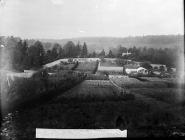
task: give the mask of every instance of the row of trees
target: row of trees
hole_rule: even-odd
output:
[[[6,63],[8,59],[12,60],[8,62],[10,63],[11,62],[13,68],[18,70],[21,69],[37,68],[42,66],[44,64],[54,61],[58,59],[65,58],[79,57],[83,58],[90,57],[101,57],[118,58],[129,59],[137,61],[148,61],[152,63],[155,63],[164,64],[170,67],[175,66],[176,62],[176,58],[178,57],[178,49],[168,49],[170,48],[163,49],[145,48],[147,47],[140,48],[142,47],[136,48],[135,46],[130,48],[119,46],[116,53],[111,50],[109,50],[108,54],[106,54],[104,49],[99,53],[94,52],[90,53],[88,51],[87,45],[85,42],[82,44],[79,43],[75,44],[71,41],[68,42],[63,46],[57,43],[53,44],[52,48],[46,51],[44,46],[45,44],[39,41],[36,41],[30,45],[27,40],[20,40],[16,43],[15,47],[9,47],[7,46],[4,48],[0,48],[0,55],[5,54],[6,54],[6,58],[4,59],[5,63],[2,63],[2,55],[1,58],[1,64],[2,66]],[[132,54],[128,55],[122,56],[122,53],[125,53],[128,52]],[[3,54],[3,49],[4,49],[4,53]]]
[[[42,66],[45,62],[45,52],[42,43],[40,41],[36,41],[34,44],[29,47],[28,46],[27,42],[25,41],[20,40],[16,45],[14,48],[7,48],[11,51],[12,59],[12,67],[17,70],[20,70],[32,68],[37,68]]]
[[[16,43],[15,43],[14,47],[6,46],[2,48],[3,47],[0,48],[1,66],[2,67],[7,63],[11,65],[12,66],[7,66],[17,70],[21,70],[33,68],[38,68],[42,66],[44,64],[57,60],[57,59],[75,57],[89,57],[87,46],[85,42],[84,42],[82,46],[79,42],[76,46],[72,41],[67,42],[63,47],[59,44],[55,43],[52,48],[46,51],[45,51],[43,43],[39,41],[37,41],[31,45],[29,46],[27,41],[25,40],[20,40]]]
[[[84,41],[84,43],[82,46],[79,42],[76,46],[72,41],[68,41],[70,42],[67,42],[64,46],[63,48],[60,44],[56,43],[54,44],[52,49],[51,50],[47,50],[46,55],[46,62],[50,62],[55,60],[58,59],[63,58],[78,57],[88,57],[88,51],[86,43]]]
[[[52,49],[48,50],[47,49],[46,56],[46,61],[49,62],[59,59],[64,58],[71,58],[69,57],[73,58],[76,57],[85,58],[89,57],[93,58],[98,57],[114,57],[114,56],[111,50],[110,49],[111,54],[110,52],[107,56],[104,49],[99,53],[96,53],[94,50],[91,54],[88,50],[87,44],[84,42],[82,46],[79,42],[75,45],[72,41],[70,41],[66,43],[63,47],[59,44],[56,43],[54,44]]]
[[[164,64],[168,66],[168,67],[172,67],[176,66],[178,55],[179,57],[179,52],[178,48],[169,48],[161,49],[147,48],[145,47],[141,48],[137,48],[134,46],[135,47],[128,48],[128,49],[124,47],[119,47],[117,57],[121,58],[134,60],[137,61],[148,61],[152,63],[160,64]],[[123,56],[122,55],[123,52],[128,52],[132,54]]]

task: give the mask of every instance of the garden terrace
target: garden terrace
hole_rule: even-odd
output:
[[[93,61],[89,62],[79,62],[79,63],[75,70],[78,71],[88,73],[96,73],[98,65],[98,61],[95,62]]]
[[[6,102],[5,105],[6,106],[11,109],[18,107],[18,108],[25,104],[29,103],[33,105],[32,103],[33,101],[36,106],[36,102],[39,104],[46,101],[51,99],[69,89],[76,85],[85,79],[85,75],[83,73],[71,71],[61,71],[51,75],[47,78],[38,77],[39,73],[36,74],[38,75],[31,78],[16,78],[13,82],[10,87],[4,81],[3,95],[7,95],[4,97]],[[12,106],[7,106],[10,105]]]

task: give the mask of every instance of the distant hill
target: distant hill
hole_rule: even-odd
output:
[[[162,48],[183,48],[184,44],[183,46],[184,35],[148,35],[146,36],[126,37],[122,38],[114,37],[83,37],[79,38],[63,39],[27,39],[28,44],[29,46],[33,44],[34,44],[35,41],[38,40],[42,41],[43,45],[46,50],[51,49],[52,49],[54,43],[58,43],[62,45],[63,46],[69,41],[73,41],[76,45],[79,41],[82,45],[85,41],[87,45],[89,52],[95,51],[100,52],[100,50],[104,49],[107,53],[109,49],[113,50],[113,52],[116,52],[117,49],[116,48],[121,45],[121,46],[129,48],[130,47],[136,46],[137,47],[142,47],[147,46],[145,47]],[[0,44],[5,44],[3,45],[11,47],[15,46],[16,42],[22,38],[18,37],[8,37],[0,36]]]
[[[86,37],[80,38],[62,39],[41,39],[41,41],[45,42],[56,43],[56,42],[62,45],[63,45],[68,41],[72,41],[76,44],[79,41],[82,45],[84,41],[85,43],[86,41],[89,51],[100,50],[105,49],[106,53],[109,49],[116,48],[120,45],[128,48],[131,47],[135,46],[138,47],[142,47],[147,46],[145,47],[162,48],[170,48],[183,47],[183,45],[184,35],[148,35],[146,36],[127,37],[122,38],[112,37]]]

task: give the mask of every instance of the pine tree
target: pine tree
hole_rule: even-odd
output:
[[[109,52],[108,57],[113,58],[114,57],[112,51],[110,49]]]
[[[99,55],[102,57],[105,57],[105,53],[104,48],[100,53]]]
[[[82,57],[85,57],[83,58],[87,57],[88,53],[87,46],[85,42],[84,42],[82,50]]]
[[[77,56],[78,58],[81,54],[81,46],[79,42],[78,42],[76,46]]]

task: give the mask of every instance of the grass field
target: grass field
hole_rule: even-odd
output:
[[[9,132],[9,137],[17,137],[21,139],[28,138],[33,138],[35,134],[35,128],[52,128],[69,129],[82,128],[80,129],[89,128],[98,129],[119,128],[128,129],[128,137],[144,137],[153,136],[157,137],[162,136],[173,136],[173,133],[178,131],[181,134],[183,134],[184,130],[185,115],[182,109],[185,109],[185,105],[181,104],[176,105],[169,100],[162,96],[161,98],[156,97],[152,96],[153,92],[159,94],[156,96],[160,96],[163,91],[166,97],[171,96],[175,90],[170,93],[168,91],[168,88],[158,93],[156,88],[152,92],[147,89],[129,89],[135,95],[136,95],[134,100],[123,100],[115,96],[116,93],[109,82],[110,81],[96,80],[87,80],[73,88],[69,90],[64,94],[45,104],[33,109],[29,110],[18,111],[17,113],[11,114],[5,119],[3,124],[3,128],[7,128],[5,132]]]
[[[62,97],[62,100],[66,100],[70,99],[71,100],[73,99],[89,101],[89,100],[93,100],[95,101],[99,99],[108,100],[109,100],[115,96],[116,98],[116,92],[112,86],[109,81],[105,80],[85,80],[85,81],[73,89],[72,89],[68,91],[63,95],[59,97],[60,98],[56,100],[61,100]]]
[[[165,78],[163,79],[155,77],[148,78],[144,77],[140,78],[133,78],[126,76],[112,76],[111,78],[118,86],[126,88],[167,88],[174,87],[175,85],[175,83],[173,79],[165,79]]]
[[[182,103],[182,102],[185,98],[185,95],[183,94],[181,93],[183,93],[183,89],[173,88],[159,88],[161,89],[155,88],[132,88],[128,90],[132,93],[134,93],[141,94],[145,96],[153,98],[157,100],[171,104],[175,104]]]

